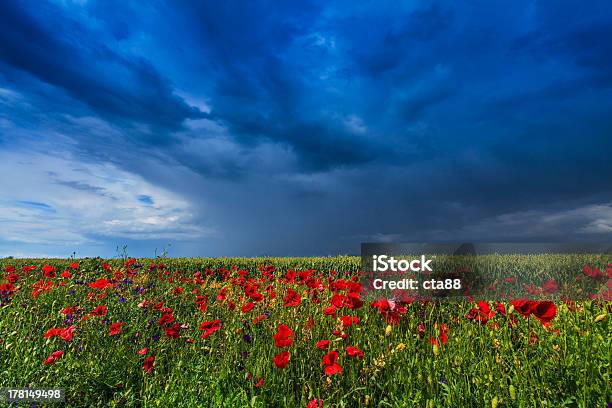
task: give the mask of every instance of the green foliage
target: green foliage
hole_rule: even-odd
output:
[[[259,266],[274,264],[278,278],[289,269],[321,271],[326,278],[331,270],[339,272],[335,277],[349,278],[361,270],[359,257],[307,258],[229,258],[207,259],[158,258],[137,260],[143,265],[129,283],[98,291],[78,282],[111,277],[118,272],[123,280],[127,271],[124,259],[0,260],[0,270],[11,264],[18,270],[24,265],[37,265],[39,269],[20,279],[11,301],[0,308],[0,387],[58,386],[66,389],[67,405],[77,407],[239,407],[304,407],[310,399],[321,398],[326,407],[465,407],[597,407],[612,401],[610,377],[611,360],[609,302],[588,300],[571,304],[557,303],[558,312],[549,329],[533,318],[525,319],[505,303],[507,314],[498,314],[485,325],[465,318],[474,305],[466,301],[409,305],[398,325],[389,325],[377,310],[366,303],[362,308],[337,312],[360,317],[359,325],[343,328],[338,320],[321,313],[330,304],[331,292],[322,291],[320,304],[315,304],[305,297],[305,285],[276,283],[277,298],[259,303],[247,314],[239,310],[246,303],[241,288],[219,278],[218,268],[249,270],[252,277],[260,277]],[[49,328],[66,326],[61,310],[68,306],[80,306],[85,316],[98,304],[108,305],[108,316],[76,320],[74,338],[70,343],[58,337],[46,339],[42,337]],[[271,360],[279,351],[272,340],[280,322],[296,331],[289,364],[285,369],[276,368]],[[176,321],[185,325],[178,340],[166,336],[158,324],[160,311],[137,306],[145,298],[171,308]],[[32,298],[32,285],[42,278],[41,265],[55,265],[58,274],[74,262],[80,263],[71,279],[54,278],[55,287]],[[332,349],[338,350],[342,374],[326,377],[320,363],[325,352],[315,347],[316,341],[329,338]],[[585,261],[606,269],[597,259],[540,255],[530,265],[536,269],[546,263],[579,269]],[[220,318],[223,327],[206,339],[201,339],[200,322]],[[510,257],[496,264],[499,272],[511,276],[514,268],[525,268],[521,259]],[[282,299],[289,287],[303,295],[301,305],[284,308]],[[153,369],[148,375],[143,369],[144,356],[136,353],[143,348],[156,357]],[[434,347],[429,339],[438,337],[441,323],[448,326],[448,343]],[[217,272],[200,285],[191,280],[196,272],[208,269]],[[223,286],[237,307],[232,311],[225,302],[214,300]],[[196,288],[199,295],[209,295],[207,311],[200,311],[194,301]],[[362,359],[347,357],[346,346],[357,346],[366,353]],[[44,366],[43,361],[56,349],[65,352],[57,363]],[[123,321],[121,333],[109,337],[109,323]],[[254,325],[253,319],[267,310],[271,316]],[[332,334],[335,328],[346,333],[347,339]],[[265,381],[261,389],[254,386],[261,376]],[[419,336],[419,323],[426,330]],[[166,268],[149,268],[163,263]],[[101,266],[108,262],[111,272]],[[309,316],[315,324],[309,327]],[[136,288],[145,288],[141,295]]]

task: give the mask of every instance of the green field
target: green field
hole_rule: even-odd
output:
[[[330,258],[98,259],[0,260],[1,301],[0,314],[0,387],[59,387],[66,390],[66,406],[235,407],[245,406],[314,407],[364,407],[604,407],[612,400],[610,374],[612,357],[609,300],[601,297],[573,302],[558,300],[544,312],[534,303],[532,312],[493,298],[456,301],[372,304],[361,297],[357,281],[361,260],[355,256]],[[575,270],[583,279],[592,279],[604,290],[610,281],[611,260],[599,255],[536,255],[532,256],[497,256],[491,264],[498,279],[515,276],[530,269],[544,280],[555,278],[554,269]],[[290,355],[283,369],[276,366],[274,360],[281,362],[284,350]],[[587,264],[601,273],[590,276],[582,271]],[[92,315],[96,306],[106,305],[106,314]],[[316,347],[320,340],[329,340],[326,350]],[[154,357],[152,366],[144,366],[146,358]],[[63,352],[57,359],[50,356],[56,351]],[[290,332],[278,326],[284,323]]]

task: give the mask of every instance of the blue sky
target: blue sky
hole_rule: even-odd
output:
[[[419,2],[413,1],[315,2],[65,1],[47,2],[0,1],[0,256],[70,256],[114,256],[117,246],[127,245],[130,255],[149,256],[165,247],[174,256],[326,255],[358,252],[363,241],[609,241],[612,235],[612,6],[606,1],[519,1]]]

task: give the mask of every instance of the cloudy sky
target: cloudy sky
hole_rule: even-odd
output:
[[[33,1],[0,1],[0,256],[114,256],[117,246],[127,245],[130,255],[151,256],[165,248],[174,256],[302,255],[355,254],[363,241],[610,241],[612,237],[612,12],[609,1],[515,1],[511,4],[485,0],[453,2],[349,1],[282,2],[274,1]]]

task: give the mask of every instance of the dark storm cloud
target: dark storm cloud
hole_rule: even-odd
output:
[[[323,88],[325,84],[316,78],[325,67],[325,62],[316,59],[326,58],[323,52],[310,44],[313,35],[317,34],[317,19],[321,18],[323,3],[308,2],[280,4],[263,1],[249,2],[219,2],[182,4],[183,17],[190,21],[195,39],[201,50],[201,63],[212,78],[211,90],[213,104],[211,117],[227,126],[232,136],[242,144],[250,146],[267,141],[284,144],[294,150],[305,170],[318,171],[348,164],[353,165],[378,158],[382,150],[370,140],[350,133],[325,112],[327,108]]]
[[[162,130],[179,130],[184,119],[203,115],[196,109],[189,106],[180,98],[172,94],[171,86],[146,59],[135,55],[124,56],[112,49],[112,44],[101,43],[96,34],[54,5],[43,3],[27,9],[24,4],[9,2],[0,3],[0,60],[13,69],[27,72],[38,79],[61,89],[99,114],[121,122],[137,121]],[[156,143],[163,142],[163,138],[154,138]]]
[[[443,68],[417,62],[425,53],[432,40],[441,36],[453,20],[452,12],[435,5],[418,7],[394,17],[398,27],[390,29],[384,20],[368,17],[368,9],[361,16],[338,17],[321,2],[305,2],[279,6],[260,1],[238,6],[231,2],[224,3],[184,4],[178,10],[189,28],[184,31],[198,49],[198,63],[211,83],[207,86],[212,104],[211,117],[225,125],[235,140],[247,146],[268,141],[287,145],[296,153],[303,171],[324,171],[337,167],[358,165],[372,161],[406,159],[401,144],[410,143],[420,149],[427,149],[427,143],[418,138],[404,139],[402,127],[416,122],[428,108],[451,98],[457,92],[452,78],[429,78]],[[357,134],[342,123],[344,115],[356,114],[371,120],[373,126]],[[422,82],[414,92],[404,95],[397,91],[418,81]],[[410,50],[413,45],[421,48],[416,55]],[[379,143],[382,136],[391,143]]]
[[[540,24],[524,35],[519,36],[515,41],[513,49],[530,53],[537,59],[541,61],[556,59],[573,64],[582,75],[583,81],[579,84],[583,87],[610,87],[612,83],[612,45],[610,41],[602,40],[612,36],[612,26],[609,22],[612,18],[612,10],[607,2],[596,1],[589,4],[585,11],[583,8],[575,8],[576,4],[571,2],[565,2],[568,7],[556,7],[543,1],[539,8],[542,14]]]
[[[434,42],[444,36],[452,24],[454,16],[452,10],[445,9],[443,6],[432,3],[423,5],[412,11],[398,14],[390,13],[364,13],[341,18],[336,28],[330,21],[330,28],[342,34],[349,47],[349,56],[354,64],[354,69],[370,77],[376,78],[386,74],[406,76],[430,67],[426,65],[415,63],[418,56],[422,56],[424,52],[423,47]],[[411,67],[404,66],[407,61],[413,62]],[[403,72],[396,72],[399,68]]]

